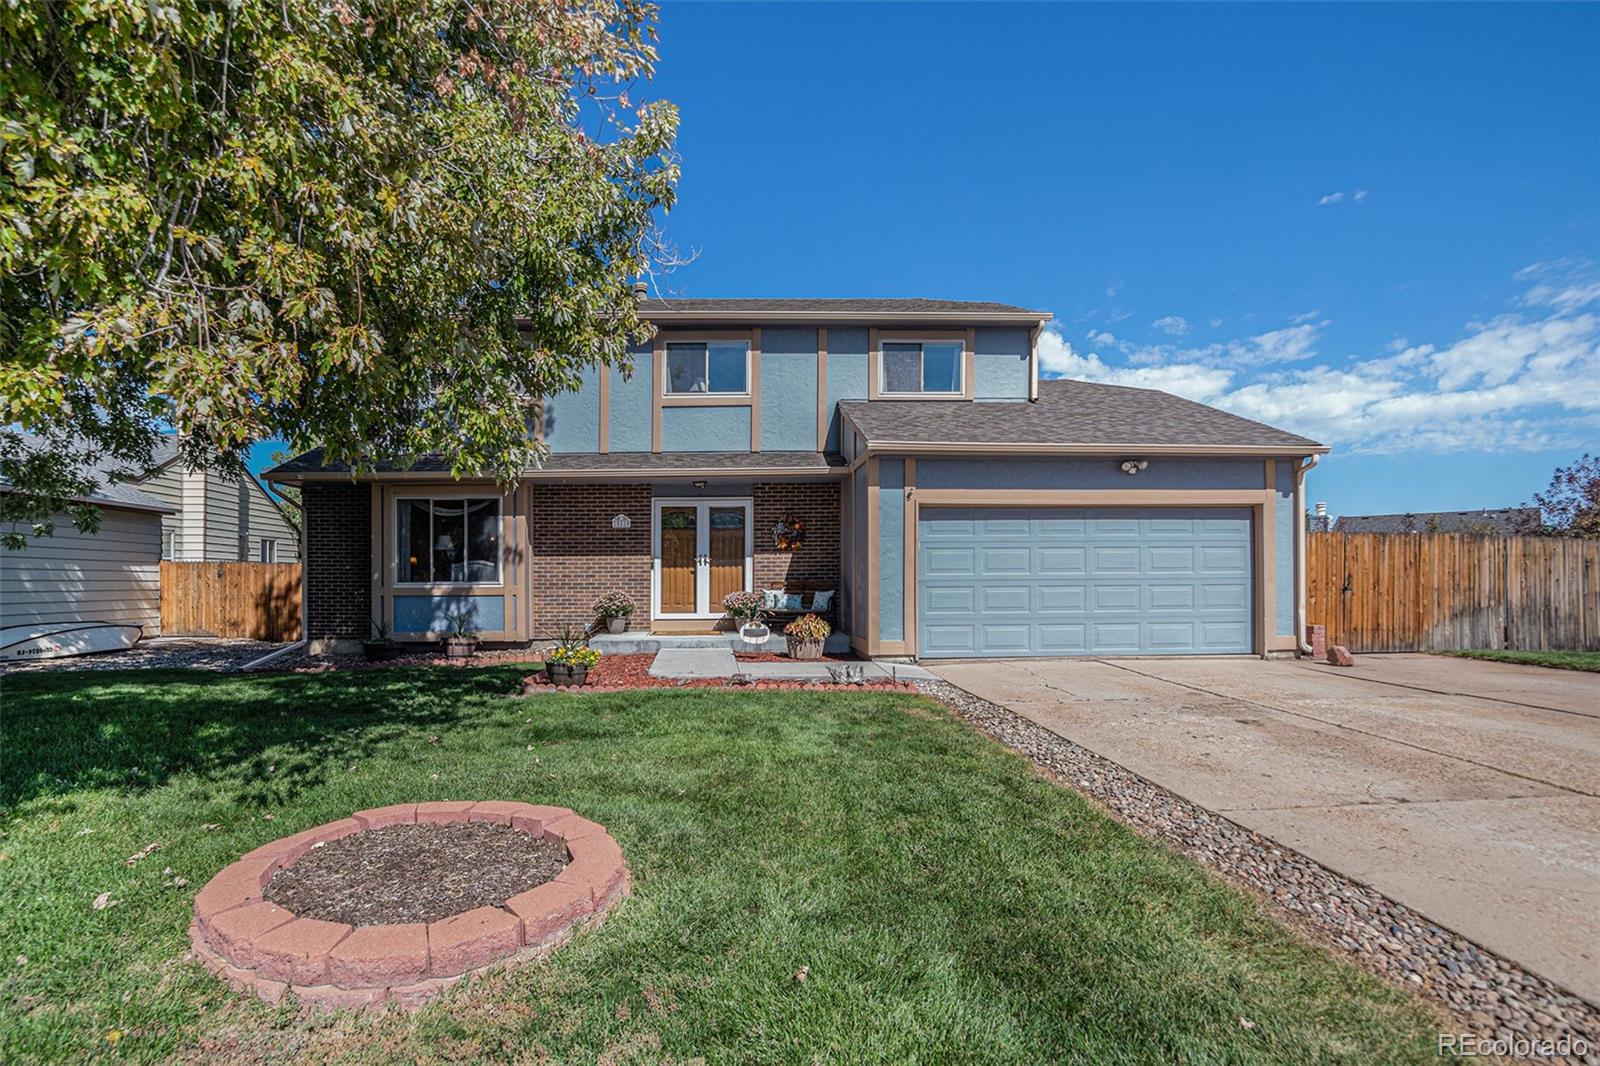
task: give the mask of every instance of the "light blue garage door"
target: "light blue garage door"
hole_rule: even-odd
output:
[[[1252,543],[1249,509],[1107,508],[925,508],[918,527],[918,644],[921,657],[954,657],[1244,653],[1252,650]]]

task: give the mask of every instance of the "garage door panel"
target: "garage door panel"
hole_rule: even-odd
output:
[[[1087,587],[1083,585],[1071,585],[1051,583],[1042,583],[1037,585],[1037,610],[1042,613],[1059,613],[1064,612],[1083,613],[1087,608]]]
[[[1194,612],[1196,599],[1196,587],[1192,584],[1162,584],[1146,586],[1146,609],[1153,612],[1168,611]]]
[[[1194,573],[1196,564],[1195,549],[1191,546],[1162,546],[1148,548],[1145,563],[1147,571],[1154,573],[1171,573],[1190,574]]]
[[[1248,509],[1160,508],[929,508],[923,509],[918,534],[919,653],[928,657],[1240,653],[1251,651],[1253,634],[1252,535]]]
[[[1032,596],[1032,588],[1028,585],[1003,585],[989,584],[980,587],[979,594],[982,612],[986,615],[997,613],[1025,615],[1030,611]]]
[[[996,576],[1027,575],[1032,573],[1032,551],[1026,546],[1014,547],[986,547],[981,550],[981,576]]]

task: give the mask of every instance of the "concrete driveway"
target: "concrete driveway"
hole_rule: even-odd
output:
[[[1600,675],[1418,655],[1362,656],[1351,670],[1307,662],[1232,659],[1022,660],[934,665],[933,672],[1250,829],[1267,835],[1600,1004]]]

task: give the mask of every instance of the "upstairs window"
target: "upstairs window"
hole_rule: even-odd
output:
[[[669,342],[666,346],[666,395],[739,395],[749,393],[749,345],[742,341],[713,341],[709,342]]]
[[[884,342],[881,347],[881,376],[879,392],[883,394],[922,394],[947,395],[963,393],[963,345],[958,342]]]
[[[475,498],[447,497],[443,498],[401,498],[396,501],[397,582],[403,584],[444,584],[498,583],[500,579],[500,499],[496,497]]]
[[[275,539],[269,538],[264,538],[259,541],[259,560],[264,563],[274,563],[277,561],[276,556],[276,549],[277,543]]]

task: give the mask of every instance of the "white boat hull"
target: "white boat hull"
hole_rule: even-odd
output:
[[[101,622],[82,622],[0,627],[0,661],[28,661],[125,650],[134,646],[142,636],[142,627],[138,625]]]

